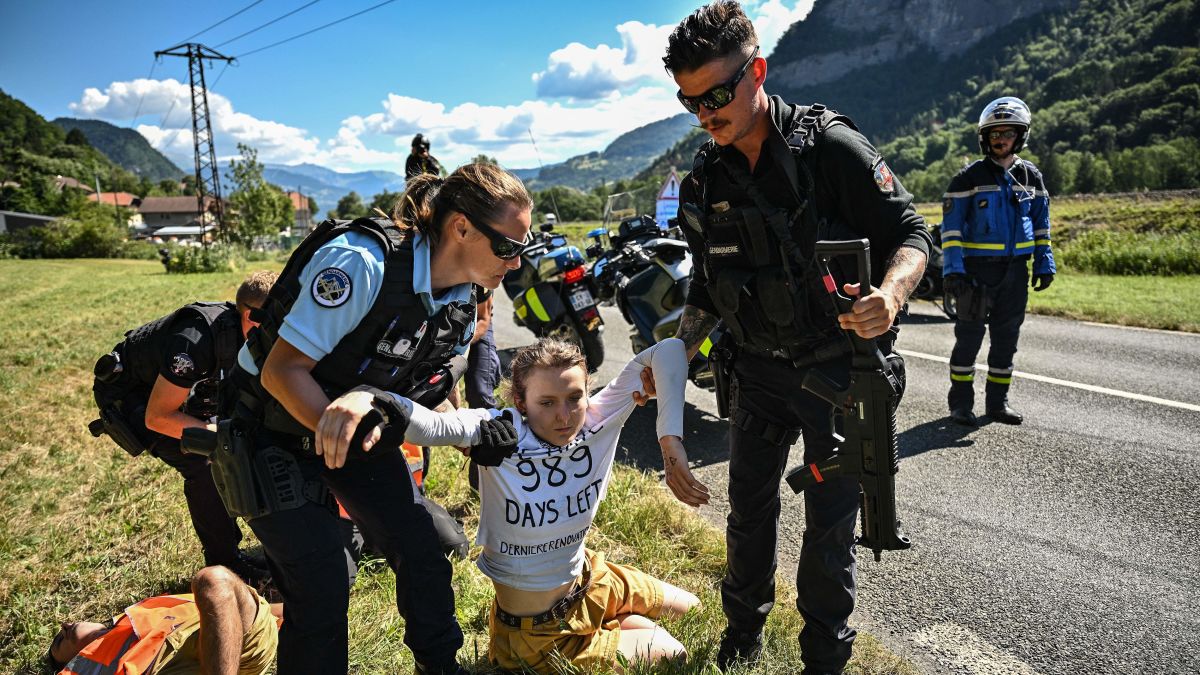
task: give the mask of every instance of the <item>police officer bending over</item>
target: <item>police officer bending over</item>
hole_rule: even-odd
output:
[[[265,566],[237,550],[242,536],[235,519],[229,516],[214,485],[206,457],[181,452],[179,440],[184,428],[203,427],[217,411],[217,385],[234,367],[237,354],[253,324],[249,313],[263,303],[277,275],[263,270],[250,275],[238,289],[235,303],[196,302],[127,333],[125,339],[96,363],[94,393],[102,417],[90,425],[94,434],[105,433],[134,457],[147,450],[179,472],[184,478],[184,493],[193,525],[202,546],[206,565],[223,565],[253,584],[267,577]]]
[[[952,420],[971,427],[978,423],[973,411],[975,359],[981,346],[988,325],[991,335],[985,396],[985,413],[993,420],[1007,424],[1021,424],[1023,416],[1009,406],[1007,396],[1013,374],[1013,360],[1026,308],[1029,284],[1039,293],[1053,282],[1056,270],[1050,242],[1049,197],[1040,171],[1032,162],[1017,157],[1028,138],[1031,116],[1028,106],[1016,97],[1002,97],[987,104],[978,121],[979,145],[985,156],[954,176],[944,197],[942,233],[944,289],[957,298],[956,340],[950,359],[950,388],[947,400]],[[1028,261],[1033,258],[1033,280],[1029,282]]]
[[[683,20],[670,36],[664,63],[679,87],[678,98],[712,137],[701,149],[679,195],[688,243],[698,261],[678,333],[692,357],[720,318],[731,331],[737,345],[731,413],[727,547],[728,570],[720,591],[727,624],[716,659],[722,671],[739,662],[753,662],[761,654],[763,625],[774,602],[780,479],[792,444],[803,436],[805,463],[820,461],[835,451],[831,405],[799,388],[808,368],[817,368],[836,381],[847,382],[850,360],[847,352],[813,364],[815,354],[846,342],[842,329],[877,340],[884,354],[891,352],[896,318],[923,273],[930,243],[922,220],[911,207],[911,198],[873,147],[846,118],[819,106],[794,106],[763,91],[768,64],[760,53],[755,29],[736,1],[710,3]],[[798,571],[798,608],[806,622],[800,636],[805,673],[839,673],[850,656],[855,633],[847,624],[855,600],[854,534],[860,488],[852,477],[831,478],[805,491],[806,524]],[[813,268],[812,252],[817,239],[869,238],[875,279],[873,292],[857,300],[851,313],[837,315]],[[846,284],[844,292],[857,295],[859,286]]]
[[[239,355],[236,377],[240,390],[230,432],[249,437],[255,453],[277,465],[293,465],[302,477],[305,500],[276,499],[288,505],[249,518],[249,524],[264,545],[286,609],[277,662],[280,673],[347,673],[347,613],[349,598],[337,513],[312,485],[327,487],[385,558],[396,575],[397,609],[405,621],[405,644],[413,651],[418,673],[459,673],[455,655],[464,640],[455,618],[450,563],[442,554],[430,515],[422,506],[398,442],[382,443],[365,453],[360,442],[339,450],[322,446],[313,439],[321,416],[331,400],[361,385],[370,385],[383,409],[391,399],[384,390],[406,395],[441,381],[446,385],[434,398],[443,399],[450,382],[445,376],[450,359],[465,352],[473,333],[476,300],[472,285],[495,289],[508,270],[517,268],[529,234],[531,201],[521,181],[494,165],[473,164],[461,167],[444,180],[427,174],[411,178],[391,220],[325,221],[295,251],[264,306],[263,321]],[[388,424],[402,435],[407,422],[391,409]]]

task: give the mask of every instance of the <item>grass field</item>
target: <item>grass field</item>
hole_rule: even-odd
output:
[[[0,531],[0,672],[33,673],[60,620],[108,617],[145,596],[184,590],[202,558],[187,516],[178,476],[161,462],[147,456],[131,459],[105,438],[93,439],[85,429],[95,413],[90,391],[92,363],[129,329],[195,299],[231,298],[241,274],[165,275],[157,262],[115,260],[34,261],[0,260],[0,275],[10,290],[0,300],[5,321],[0,328]],[[705,608],[667,626],[692,652],[688,663],[656,669],[632,668],[628,672],[707,673],[723,623],[717,590],[724,562],[723,534],[677,504],[650,476],[619,466],[588,543],[617,561],[631,563],[700,595]],[[367,561],[351,598],[351,669],[357,673],[410,672],[412,659],[401,641],[402,626],[394,607],[394,579],[381,560]],[[468,638],[460,657],[486,673],[486,613],[492,592],[487,581],[469,561],[455,564],[456,611]],[[766,660],[753,672],[780,675],[797,673],[799,620],[790,579],[780,579],[778,605],[768,625]],[[428,484],[430,493],[475,532],[478,508],[467,487],[458,453],[437,451]],[[885,650],[870,635],[860,635],[849,673],[916,673],[912,667]]]

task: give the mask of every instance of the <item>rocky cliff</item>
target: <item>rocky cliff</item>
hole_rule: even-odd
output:
[[[1000,3],[989,3],[976,0],[817,0],[812,12],[806,19],[791,26],[781,39],[770,57],[770,80],[776,85],[791,89],[834,81],[857,69],[889,63],[920,50],[932,50],[943,60],[962,53],[997,31],[1047,10],[1077,6],[1079,0],[1010,0]]]

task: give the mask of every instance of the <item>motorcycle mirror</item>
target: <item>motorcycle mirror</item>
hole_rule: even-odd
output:
[[[554,223],[546,222],[541,224],[539,228],[541,232],[547,233],[553,231],[554,227]]]

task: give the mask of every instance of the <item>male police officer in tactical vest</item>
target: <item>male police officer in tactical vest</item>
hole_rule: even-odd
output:
[[[951,420],[967,426],[976,426],[977,420],[973,411],[975,360],[989,326],[991,335],[985,396],[985,412],[992,420],[1007,424],[1020,424],[1024,418],[1009,405],[1007,396],[1013,374],[1013,361],[1028,299],[1029,278],[1028,261],[1033,258],[1033,289],[1040,292],[1052,284],[1056,270],[1050,242],[1049,197],[1040,172],[1033,163],[1015,155],[1026,145],[1031,121],[1030,108],[1017,97],[1002,97],[987,104],[978,121],[979,145],[986,157],[969,165],[953,178],[944,196],[942,234],[944,287],[947,294],[957,297],[956,341],[950,358],[950,387],[948,398]]]
[[[713,138],[702,147],[680,195],[686,238],[698,261],[678,333],[693,356],[719,319],[731,330],[737,346],[731,413],[727,547],[728,571],[722,585],[722,605],[728,621],[716,658],[720,669],[759,658],[763,626],[774,601],[780,480],[792,444],[803,436],[805,463],[823,460],[836,450],[831,406],[798,386],[811,367],[842,383],[848,379],[850,360],[847,352],[822,360],[813,358],[847,342],[843,330],[874,339],[887,355],[895,338],[894,321],[922,275],[931,241],[910,199],[881,156],[847,119],[821,106],[794,106],[763,91],[767,69],[754,28],[736,1],[722,1],[702,7],[683,20],[670,36],[664,63],[679,87],[678,98]],[[805,491],[806,528],[800,553],[797,606],[806,622],[800,636],[805,674],[842,672],[856,632],[847,625],[855,600],[854,534],[860,488],[853,477],[830,478]],[[874,273],[870,293],[859,293],[859,284],[845,284],[843,292],[860,296],[849,313],[838,315],[813,268],[813,245],[818,239],[869,239]]]
[[[232,370],[246,334],[254,324],[249,313],[264,302],[277,274],[262,270],[250,275],[237,290],[235,303],[198,302],[187,305],[172,313],[126,333],[125,339],[95,364],[94,394],[102,416],[90,426],[94,435],[106,433],[121,447],[134,457],[147,450],[179,472],[184,477],[184,493],[194,528],[202,545],[206,565],[224,565],[252,583],[268,577],[265,567],[237,550],[242,536],[235,519],[229,516],[216,490],[206,457],[181,452],[179,440],[185,428],[204,427],[217,412],[217,385]]]

